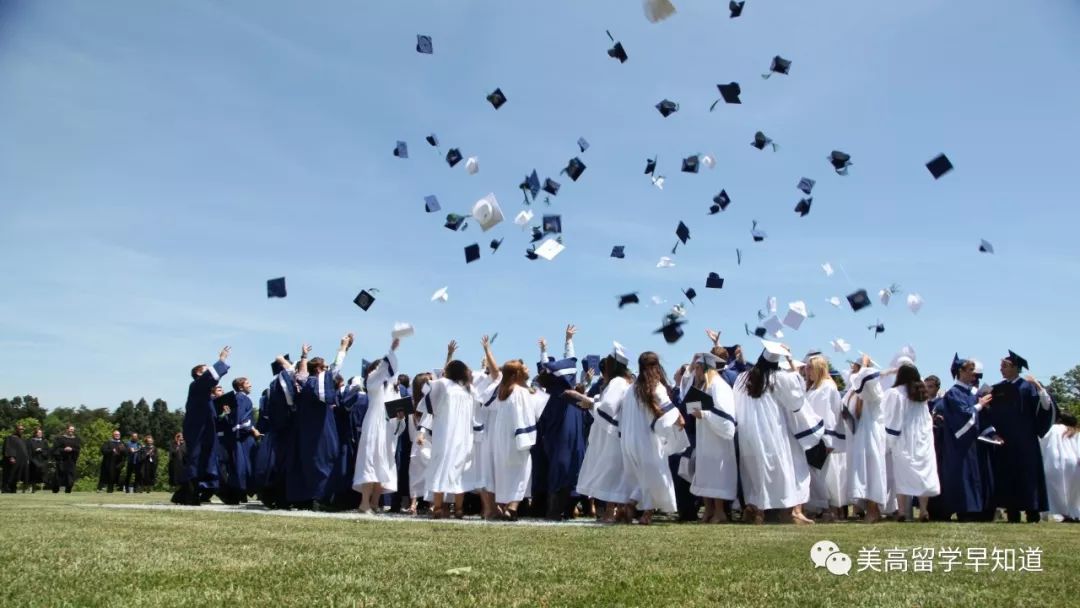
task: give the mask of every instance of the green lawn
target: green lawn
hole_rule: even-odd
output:
[[[146,511],[80,506],[105,502],[165,502],[167,494],[134,496],[79,493],[68,495],[0,495],[0,603],[5,606],[152,606],[255,605],[355,606],[689,606],[693,605],[904,606],[1061,606],[1076,601],[1075,576],[1080,569],[1080,524],[831,524],[803,528],[775,525],[761,527],[660,524],[649,527],[584,527],[466,526],[447,523],[331,520],[202,512]],[[856,561],[859,547],[1042,547],[1042,572],[974,572],[966,568],[950,573],[855,572],[843,578],[812,567],[808,557],[810,545],[821,539],[833,540]],[[469,574],[447,575],[447,569],[471,566]]]

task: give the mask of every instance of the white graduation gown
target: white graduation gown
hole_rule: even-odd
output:
[[[398,367],[395,353],[391,351],[369,375],[367,380],[369,404],[363,423],[356,459],[355,473],[353,479],[353,489],[359,492],[364,483],[379,483],[383,493],[397,492],[397,469],[395,456],[396,436],[400,431],[404,430],[397,420],[391,421],[387,418],[385,406],[386,401],[400,398],[393,382]]]
[[[473,421],[473,449],[467,462],[463,476],[463,486],[466,491],[475,491],[484,490],[493,485],[491,477],[492,469],[492,450],[487,431],[492,415],[491,405],[499,385],[497,381],[498,377],[492,378],[485,374],[476,379],[473,384],[474,392],[479,402],[476,406]]]
[[[807,506],[816,511],[831,507],[839,507],[847,504],[846,454],[845,449],[846,437],[845,426],[841,418],[841,397],[835,382],[828,378],[817,388],[807,391],[806,395],[807,403],[811,410],[824,421],[824,434],[823,439],[827,448],[831,450],[822,469],[810,468],[811,482],[810,497]]]
[[[618,421],[621,434],[624,470],[632,490],[630,500],[637,503],[638,508],[645,510],[658,510],[664,512],[673,512],[677,510],[673,478],[668,463],[668,457],[684,450],[689,446],[685,431],[677,425],[680,414],[670,400],[664,387],[658,385],[655,392],[657,402],[661,404],[662,414],[658,419],[647,406],[638,402],[633,385],[625,394],[619,413]]]
[[[625,378],[617,377],[611,380],[595,403],[592,411],[594,418],[590,431],[587,447],[579,475],[576,491],[580,494],[608,502],[621,504],[629,501],[631,490],[624,475],[622,447],[619,435],[618,419],[623,398],[631,385]]]
[[[1067,438],[1065,434],[1067,427],[1061,424],[1055,424],[1040,440],[1046,484],[1049,511],[1069,518],[1080,519],[1080,433]]]
[[[889,492],[887,462],[887,436],[883,403],[884,393],[879,382],[880,372],[876,369],[868,367],[851,376],[851,387],[843,406],[854,419],[856,411],[856,400],[861,397],[863,401],[861,418],[855,421],[855,429],[847,435],[848,480],[850,501],[867,500],[876,502],[884,508],[889,502]]]
[[[718,375],[704,391],[713,399],[713,409],[702,411],[702,416],[696,423],[696,445],[694,451],[694,471],[690,490],[693,495],[706,498],[733,500],[737,499],[738,471],[735,442],[737,426],[734,394],[730,386]]]
[[[892,481],[893,494],[916,497],[940,495],[940,488],[934,444],[932,418],[926,402],[912,402],[908,396],[906,386],[889,388],[885,395],[884,410],[890,417],[886,425],[886,432],[891,443]]]
[[[457,494],[464,492],[464,470],[473,450],[473,420],[476,413],[477,398],[471,387],[464,387],[446,378],[441,378],[430,383],[430,389],[423,402],[426,411],[432,415],[432,454],[426,470],[425,491],[429,501],[435,493]]]
[[[493,416],[489,419],[488,440],[492,447],[492,486],[487,489],[494,492],[496,503],[503,504],[519,501],[529,495],[532,468],[531,449],[536,442],[538,410],[544,406],[535,404],[541,397],[545,403],[548,395],[542,393],[532,394],[525,387],[515,386],[507,400],[495,399],[491,405]]]
[[[410,498],[423,498],[425,494],[426,469],[431,457],[431,442],[430,438],[431,422],[431,416],[425,413],[421,417],[418,424],[414,415],[408,415],[408,430],[411,446],[409,469],[409,477],[410,483],[409,492]],[[418,441],[420,435],[424,435],[424,444],[419,446]]]

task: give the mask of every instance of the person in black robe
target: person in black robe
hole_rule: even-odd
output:
[[[141,452],[142,444],[140,443],[138,433],[132,432],[130,438],[126,444],[127,452],[126,468],[123,486],[125,493],[137,491],[138,482],[138,456]]]
[[[42,428],[36,428],[32,437],[27,442],[29,457],[27,481],[23,488],[24,493],[28,485],[32,493],[36,492],[45,481],[48,469],[49,455],[49,443],[44,437]]]
[[[679,391],[680,382],[684,374],[693,373],[684,364],[675,374],[675,388],[671,389],[671,399],[673,403],[683,416],[685,423],[685,429],[690,445],[684,452],[669,456],[669,466],[674,484],[678,514],[678,522],[695,522],[699,520],[699,509],[698,498],[691,493],[691,483],[678,474],[681,462],[684,457],[689,458],[696,446],[696,418],[688,414],[683,398]]]
[[[125,442],[121,440],[120,431],[114,429],[111,439],[103,443],[100,452],[102,456],[100,470],[98,491],[107,490],[108,494],[114,492],[114,487],[121,484],[121,477],[127,458],[127,448]]]
[[[169,448],[168,480],[170,487],[174,488],[179,486],[183,477],[184,462],[186,450],[182,433],[179,432],[174,435],[174,439]]]
[[[3,444],[3,478],[2,493],[15,493],[20,482],[25,483],[30,456],[26,441],[23,437],[24,429],[23,425],[16,425],[14,433],[6,437]]]
[[[411,443],[408,432],[403,432],[397,437],[396,462],[398,477],[398,491],[389,496],[390,513],[400,513],[402,509],[402,504],[408,505],[410,501],[409,494],[410,483],[409,468],[411,460]],[[398,374],[396,389],[400,398],[411,398],[410,385],[410,377],[405,374]]]
[[[135,479],[136,487],[136,491],[146,492],[147,493],[151,492],[157,481],[158,455],[156,446],[152,435],[146,435],[143,443],[136,456],[136,475]]]
[[[996,507],[1005,509],[1009,523],[1019,523],[1024,512],[1029,523],[1040,522],[1040,512],[1048,510],[1048,504],[1040,438],[1048,432],[1054,421],[1054,410],[1051,397],[1033,375],[1022,379],[1019,374],[1029,365],[1024,358],[1009,350],[1009,355],[1001,360],[1000,371],[1004,380],[992,388],[993,399],[988,410],[990,423],[1004,444],[992,447],[992,468],[994,475],[994,494]]]
[[[927,406],[932,416],[932,429],[937,470],[941,471],[942,467],[944,420],[942,416],[934,414],[935,410],[940,408],[942,398],[938,396],[941,389],[941,381],[937,375],[929,375],[923,381],[927,389],[927,393],[930,397],[927,402]],[[946,513],[942,502],[941,493],[928,499],[928,513],[931,521],[947,521],[951,514]],[[939,474],[939,488],[940,486],[940,472]]]
[[[76,480],[76,466],[81,448],[81,441],[75,434],[75,429],[74,425],[68,425],[64,434],[56,438],[53,443],[52,451],[55,462],[55,478],[52,490],[57,494],[62,486],[66,493],[71,493]]]

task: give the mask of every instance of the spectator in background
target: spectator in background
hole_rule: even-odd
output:
[[[137,462],[142,446],[140,442],[138,433],[132,432],[129,439],[125,445],[127,453],[126,464],[126,471],[124,483],[124,493],[135,492],[138,481],[138,462]]]
[[[65,488],[65,493],[71,493],[76,479],[76,465],[81,448],[81,441],[75,434],[75,429],[74,425],[68,425],[64,434],[54,440],[52,451],[55,462],[55,479],[53,487],[53,493],[58,493],[61,487]]]
[[[121,439],[120,430],[114,430],[111,439],[104,442],[100,450],[102,456],[100,468],[98,490],[99,492],[107,489],[107,493],[112,493],[115,486],[120,484],[120,478],[126,459],[126,445]]]
[[[26,482],[23,487],[23,493],[29,487],[32,493],[36,492],[45,480],[48,468],[49,444],[43,435],[43,431],[40,427],[34,430],[33,436],[26,441],[29,454],[28,470]]]
[[[25,483],[29,458],[27,443],[23,437],[24,428],[21,424],[17,424],[14,433],[6,437],[3,444],[3,478],[2,493],[15,493],[20,480]]]
[[[136,462],[135,491],[150,492],[156,484],[158,461],[158,455],[153,436],[151,435],[146,435],[144,441],[137,454],[135,460]]]
[[[168,469],[169,485],[175,488],[183,483],[184,461],[186,449],[183,434],[179,432],[176,432],[172,443],[169,447],[169,464]]]

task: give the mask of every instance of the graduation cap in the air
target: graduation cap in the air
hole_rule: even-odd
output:
[[[496,252],[503,242],[502,238],[498,239],[494,239],[490,242],[490,246],[492,253]]]
[[[534,202],[541,189],[539,178],[536,170],[533,170],[531,174],[525,178],[525,180],[518,186],[524,193],[531,194]],[[527,194],[525,195],[525,203],[528,204],[529,200]]]
[[[1009,360],[1016,367],[1018,371],[1023,371],[1024,369],[1029,367],[1027,360],[1022,357],[1011,350],[1008,350],[1008,355],[1005,359]]]
[[[450,230],[457,231],[467,226],[466,222],[467,218],[461,215],[453,213],[447,214],[447,217],[444,226]]]
[[[713,111],[722,99],[726,104],[741,104],[740,96],[741,94],[741,86],[736,82],[732,82],[727,84],[718,84],[717,87],[721,96],[721,100],[715,100],[710,107],[710,111]]]
[[[581,152],[584,153],[588,149],[590,145],[587,140],[583,137],[578,137],[577,144]]]
[[[361,290],[359,294],[354,298],[353,302],[365,312],[368,310],[375,301],[375,297],[367,290]]]
[[[621,42],[616,41],[609,31],[606,32],[609,38],[615,45],[607,51],[609,57],[617,59],[622,63],[626,62],[628,58],[627,54]]]
[[[687,226],[681,221],[680,221],[675,232],[681,244],[685,245],[690,237],[690,232]]]
[[[653,334],[662,334],[665,340],[669,344],[675,343],[685,335],[681,326],[687,323],[687,322],[674,315],[668,315],[665,319],[663,325],[657,330]]]
[[[417,35],[416,52],[423,54],[433,54],[432,40],[430,36],[426,35]]]
[[[561,215],[544,215],[542,219],[542,226],[544,233],[561,233]]]
[[[726,192],[726,190],[720,190],[722,191],[712,198],[713,203],[710,207],[710,214],[715,214],[725,210],[731,204],[731,200],[729,196]]]
[[[610,257],[614,258],[623,259],[625,258],[625,251],[624,253],[625,246],[619,245],[617,246],[613,246]]]
[[[438,147],[439,143],[436,135],[432,133],[425,138],[427,142],[433,147]]]
[[[682,162],[681,171],[689,173],[698,173],[699,165],[699,158],[696,154],[685,158]]]
[[[715,272],[710,272],[706,280],[706,287],[708,288],[719,289],[723,288],[724,283],[724,279]]]
[[[770,67],[770,72],[762,75],[762,78],[767,79],[774,73],[777,73],[787,75],[790,69],[791,61],[783,58],[777,54],[772,60]]]
[[[655,171],[656,167],[657,159],[653,158],[654,159],[647,159],[647,164],[645,169],[644,174],[649,175],[653,175]]]
[[[271,365],[272,375],[276,376],[277,375],[286,369],[275,359]],[[289,353],[282,356],[287,362],[292,363]]]
[[[683,293],[687,298],[692,305],[694,298],[696,298],[697,294],[696,290],[691,287],[683,290],[682,289]]]
[[[559,183],[549,178],[545,178],[543,187],[543,191],[553,196],[556,196],[561,186]]]
[[[757,228],[758,223],[755,219],[752,222],[752,229],[751,234],[754,242],[760,242],[764,241],[767,236],[765,232]]]
[[[540,226],[533,226],[531,230],[531,242],[534,243],[541,241],[544,237],[544,233]]]
[[[561,173],[564,173],[570,177],[575,183],[587,167],[578,157],[573,157],[568,163],[567,167],[563,169]]]
[[[447,302],[448,300],[448,287],[439,288],[432,296],[431,299],[432,302],[436,301]],[[362,369],[366,369],[366,366],[362,366]]]
[[[921,295],[916,293],[912,293],[907,296],[907,306],[913,314],[917,314],[921,309],[924,303],[924,301]]]
[[[535,247],[530,247],[526,252],[525,256],[530,260],[535,260],[539,257],[535,251]]]
[[[268,280],[267,283],[267,298],[284,298],[287,296],[286,283],[285,277],[281,277]]]
[[[469,157],[466,161],[465,167],[468,174],[475,175],[479,171],[478,158],[476,157]]]
[[[676,12],[675,6],[668,0],[645,0],[644,7],[646,18],[652,23],[657,23],[666,19]]]
[[[477,201],[472,208],[471,215],[480,223],[481,229],[485,232],[503,221],[504,217],[502,211],[494,194],[490,193]]]
[[[745,1],[739,2],[732,0],[729,2],[730,18],[732,19],[740,17],[744,9]]]
[[[797,188],[807,195],[810,195],[813,188],[816,182],[810,178],[802,177],[799,182]]]
[[[439,211],[441,207],[435,195],[430,195],[425,197],[425,211],[429,213]]]
[[[994,254],[994,249],[993,245],[986,240],[981,238],[979,249],[980,252]]]
[[[497,88],[485,98],[497,110],[504,104],[506,103],[507,99],[499,87]]]
[[[830,163],[834,168],[837,174],[842,175],[847,175],[847,168],[853,164],[850,161],[850,154],[835,150],[831,152],[829,159]]]
[[[741,250],[737,248],[736,250],[737,258],[737,265],[741,266]]]
[[[767,335],[768,331],[765,327],[757,326],[753,332],[750,331],[748,325],[744,323],[744,328],[746,335],[753,335],[759,338],[763,338]]]
[[[451,148],[448,152],[446,156],[446,161],[451,168],[460,162],[463,158],[463,157],[459,149],[455,148]]]
[[[809,214],[811,208],[813,197],[808,197],[800,200],[797,204],[794,210],[795,212],[800,214],[801,217],[804,217]]]
[[[871,301],[866,290],[864,289],[860,289],[846,296],[848,302],[854,311],[858,311],[864,308],[871,306]]]
[[[940,154],[926,164],[927,169],[928,169],[936,181],[938,179],[953,169],[953,165],[952,164],[945,154]]]
[[[868,326],[868,329],[874,330],[874,337],[876,338],[878,334],[885,333],[885,327],[882,322],[878,321],[878,322],[872,325]]]
[[[678,111],[680,105],[675,102],[665,99],[655,105],[660,114],[665,118]]]
[[[631,304],[635,304],[639,303],[638,292],[632,292],[634,293],[625,294],[618,296],[619,299],[618,308],[622,308],[626,305]]]
[[[750,144],[754,147],[763,151],[766,146],[771,146],[775,152],[778,146],[761,131],[757,131],[754,136],[754,141]]]
[[[479,244],[475,243],[464,248],[466,263],[471,263],[476,260],[480,258],[480,249]]]
[[[553,260],[558,254],[562,252],[565,248],[560,239],[555,239],[549,238],[538,247],[535,250],[535,254],[549,261]]]
[[[393,154],[396,157],[407,159],[408,157],[408,152],[407,143],[399,140],[396,144]]]

